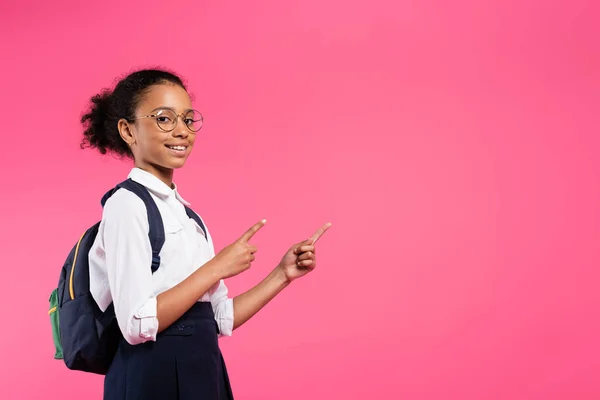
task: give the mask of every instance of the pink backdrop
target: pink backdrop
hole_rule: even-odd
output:
[[[105,2],[7,0],[0,11],[1,63],[2,198],[0,209],[2,257],[0,399],[101,399],[102,378],[70,371],[53,356],[47,301],[65,257],[83,229],[100,219],[100,195],[129,172],[130,164],[78,149],[81,130],[78,120],[90,96],[133,68],[162,65],[185,75],[206,122],[189,164],[175,176],[183,192],[210,225],[219,251],[262,217],[270,221],[254,240],[261,250],[252,270],[228,281],[232,294],[240,293],[268,273],[291,244],[306,238],[326,220],[335,224],[319,243],[319,269],[288,289],[256,317],[221,343],[238,399],[600,399],[599,239],[600,149],[598,114],[600,83],[599,10],[596,1],[330,1]]]

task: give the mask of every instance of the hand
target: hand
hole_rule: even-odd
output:
[[[255,259],[255,254],[258,249],[248,243],[251,238],[266,224],[266,220],[262,220],[253,226],[236,241],[222,249],[210,262],[217,269],[217,273],[221,279],[229,278],[245,271],[250,268],[251,264]]]
[[[320,228],[311,238],[292,246],[284,256],[278,266],[283,272],[288,282],[290,282],[305,275],[316,268],[316,250],[315,245],[317,240],[331,227],[332,223],[327,223]]]

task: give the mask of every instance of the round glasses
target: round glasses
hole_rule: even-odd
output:
[[[203,118],[199,111],[193,110],[188,110],[180,114],[175,113],[172,109],[159,109],[148,115],[136,117],[128,120],[132,121],[145,118],[154,118],[159,128],[165,132],[170,132],[174,130],[177,125],[180,115],[182,120],[188,129],[193,132],[197,132],[202,128],[203,122]]]

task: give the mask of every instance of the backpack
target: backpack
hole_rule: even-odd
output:
[[[100,222],[98,222],[83,233],[69,254],[61,270],[57,288],[52,291],[49,301],[50,308],[48,313],[50,317],[55,351],[54,359],[63,359],[69,369],[105,375],[115,355],[121,335],[112,304],[102,313],[90,292],[88,254],[96,238]],[[142,185],[128,178],[105,194],[101,201],[102,206],[119,188],[131,191],[143,200],[147,211],[149,224],[149,235],[152,251],[152,263],[149,267],[153,273],[160,267],[160,252],[165,240],[165,233],[162,218],[156,204],[147,189]],[[206,229],[199,216],[185,205],[186,214],[195,220],[207,236]]]

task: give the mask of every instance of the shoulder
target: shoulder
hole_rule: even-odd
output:
[[[192,218],[193,221],[197,228],[197,229],[201,230],[206,234],[206,238],[211,245],[212,243],[212,238],[207,224],[205,220],[199,213],[195,211],[190,207],[188,205],[188,207],[192,212],[194,214],[198,217],[199,221],[203,224],[199,225],[198,223],[199,222]]]
[[[103,213],[103,219],[108,220],[114,220],[122,222],[127,222],[131,223],[135,221],[144,222],[147,224],[147,214],[146,207],[143,200],[136,194],[126,189],[121,188],[114,193],[105,203]]]
[[[190,206],[186,206],[186,208],[190,210],[193,215],[195,215],[205,228],[206,229],[208,229],[207,224],[205,220],[201,215],[201,214],[192,209]],[[194,218],[194,220],[198,225],[198,220],[197,222]]]

